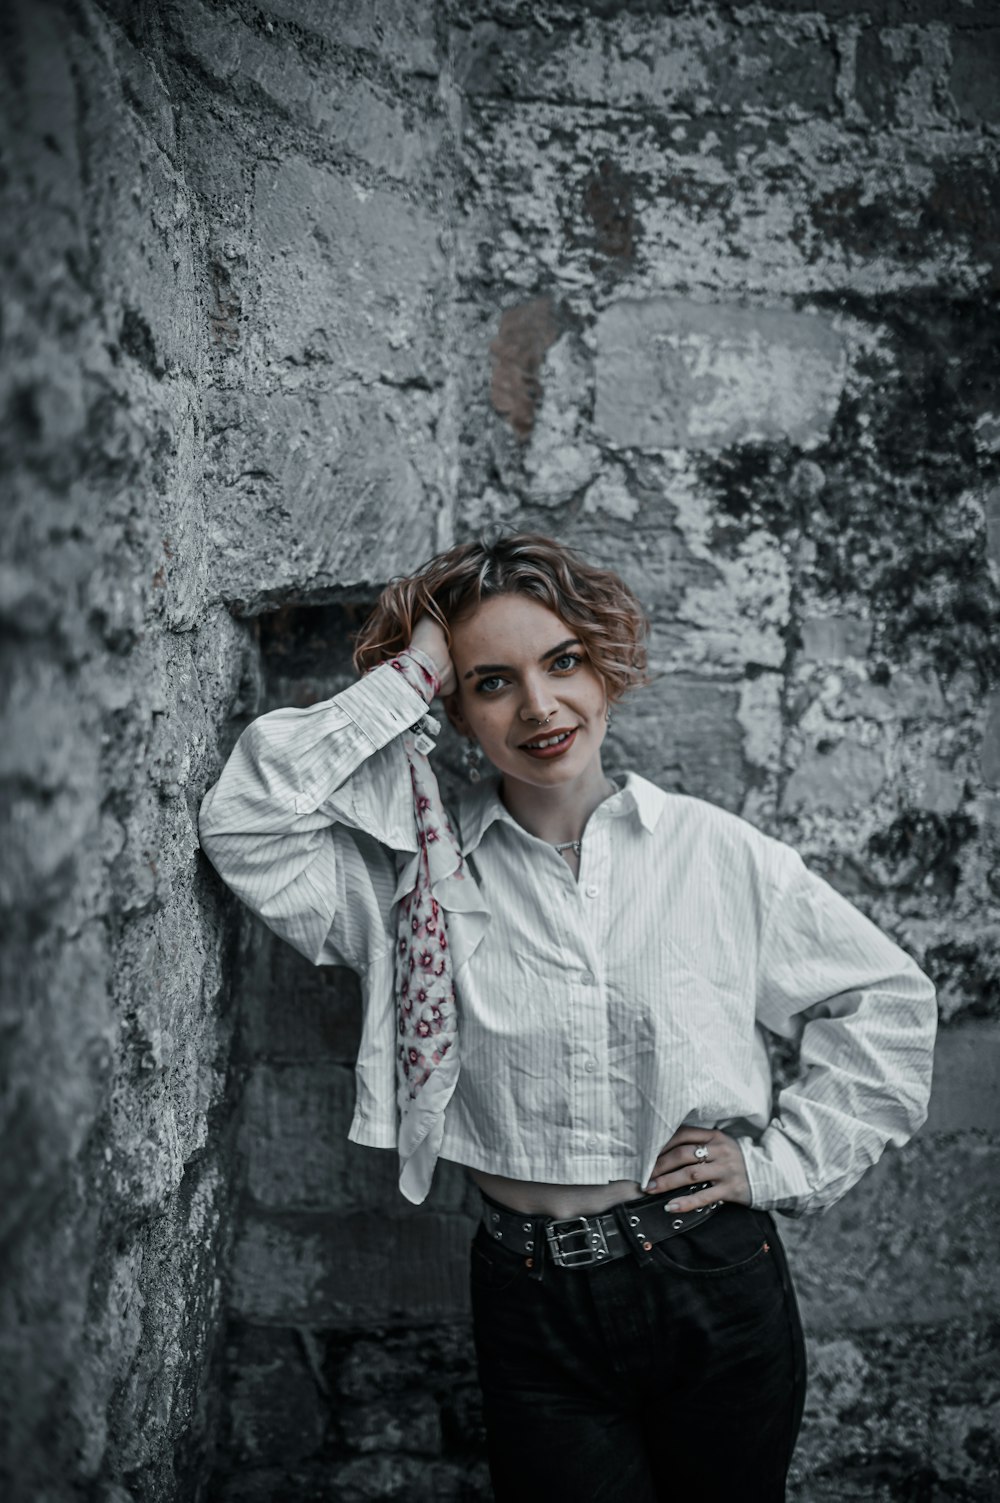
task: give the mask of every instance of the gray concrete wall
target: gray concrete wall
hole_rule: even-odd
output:
[[[310,703],[348,681],[347,638],[382,581],[487,521],[539,526],[621,569],[651,611],[657,683],[615,716],[610,761],[737,810],[787,840],[915,955],[940,984],[942,1028],[930,1122],[824,1218],[782,1224],[809,1329],[813,1384],[794,1475],[796,1499],[988,1498],[995,1451],[1000,827],[997,69],[1000,13],[983,3],[578,4],[174,0],[158,7],[24,0],[5,12],[2,386],[5,858],[2,1442],[8,1496],[182,1499],[229,1498],[486,1497],[463,1289],[470,1199],[459,1175],[442,1171],[429,1206],[416,1213],[395,1194],[391,1156],[346,1144],[358,1002],[348,973],[314,970],[239,912],[197,850],[196,808],[242,726],[273,703]]]

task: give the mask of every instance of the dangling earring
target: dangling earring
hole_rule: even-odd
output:
[[[464,758],[467,775],[470,782],[477,783],[481,780],[481,770],[483,766],[484,758],[480,744],[472,738],[467,738],[464,749]]]
[[[606,705],[605,718],[606,722],[610,723],[612,718],[610,705]]]

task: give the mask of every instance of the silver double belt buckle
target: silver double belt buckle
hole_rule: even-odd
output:
[[[581,1216],[554,1221],[545,1227],[546,1239],[553,1262],[562,1267],[581,1267],[594,1265],[609,1256],[609,1250],[604,1231],[599,1218]],[[575,1238],[583,1245],[567,1247],[563,1244]]]

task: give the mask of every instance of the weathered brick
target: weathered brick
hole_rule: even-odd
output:
[[[257,335],[262,359],[286,364],[286,378],[309,372],[308,385],[342,383],[347,379],[440,382],[442,368],[437,339],[441,314],[437,306],[446,276],[438,223],[426,208],[382,189],[360,189],[343,176],[296,154],[280,162],[260,162],[255,173],[253,211],[255,257],[260,280],[260,329]]]
[[[223,1442],[233,1465],[241,1467],[294,1463],[316,1453],[332,1421],[328,1395],[322,1391],[323,1376],[310,1365],[303,1337],[291,1331],[236,1323],[226,1338],[226,1394]]]
[[[440,1407],[432,1395],[424,1391],[408,1395],[394,1394],[390,1400],[345,1409],[342,1416],[348,1447],[363,1454],[378,1455],[402,1451],[426,1455],[440,1454],[442,1447]]]
[[[800,627],[803,653],[808,658],[820,661],[828,660],[841,661],[846,658],[865,658],[871,641],[872,628],[870,623],[862,620],[839,617],[814,617],[803,620]]]
[[[240,1036],[240,1049],[247,1058],[264,1057],[272,1061],[321,1060],[353,1067],[361,1037],[361,1002],[357,977],[348,969],[337,967],[314,967],[291,947],[273,939],[268,930],[262,937],[270,964],[263,967],[260,982],[246,991]]]
[[[241,1140],[248,1162],[248,1192],[262,1205],[275,1209],[327,1207],[344,1203],[346,1167],[343,1141],[350,1123],[354,1102],[353,1072],[341,1066],[326,1064],[257,1065],[249,1074],[244,1098]]]
[[[988,283],[994,263],[1000,201],[992,146],[972,132],[913,131],[903,152],[892,147],[886,131],[852,132],[814,121],[775,123],[740,114],[655,121],[531,100],[513,111],[481,105],[482,125],[473,142],[476,179],[486,178],[478,206],[483,216],[474,268],[502,285],[524,286],[526,275],[547,285],[554,264],[573,288],[618,281],[618,264],[594,255],[594,224],[587,197],[595,162],[614,163],[633,185],[633,234],[641,267],[667,269],[635,290],[635,295],[693,289],[721,304],[732,304],[735,292],[771,307],[852,291],[865,300],[935,285],[942,258],[948,260],[951,294],[973,296]],[[538,150],[539,140],[564,141],[570,118],[589,141],[585,163]],[[606,307],[607,288],[595,306]]]
[[[464,1317],[468,1308],[466,1268],[474,1223],[463,1216],[390,1215],[385,1212],[333,1216],[256,1214],[246,1217],[234,1254],[231,1308],[246,1319],[342,1328],[388,1321],[416,1321]]]
[[[208,450],[209,471],[219,490],[213,523],[210,565],[212,588],[246,614],[270,600],[285,597],[309,580],[309,591],[344,591],[401,573],[414,558],[427,558],[434,549],[440,459],[433,440],[439,401],[426,395],[404,396],[386,387],[384,393],[293,391],[222,398],[212,419],[216,435]],[[261,509],[270,511],[271,520],[264,534],[246,526],[246,518]],[[386,496],[399,508],[398,525],[385,527]],[[375,341],[362,358],[376,359]],[[318,427],[325,436],[320,446],[313,439]],[[351,527],[341,526],[343,516],[351,516]],[[338,316],[330,310],[331,329]]]
[[[230,89],[248,105],[262,95],[287,116],[335,141],[339,150],[396,179],[407,181],[427,174],[441,145],[442,125],[430,110],[417,115],[412,103],[405,105],[390,90],[327,57],[318,66],[303,56],[286,30],[266,32],[246,26],[232,9],[209,8],[195,0],[189,0],[178,14],[183,47],[216,82]]]
[[[928,1118],[921,1135],[973,1130],[1000,1135],[1000,1023],[970,1021],[941,1030],[935,1047],[934,1078]]]
[[[498,331],[490,345],[493,367],[491,397],[495,410],[506,418],[519,439],[527,438],[533,428],[536,405],[542,392],[538,374],[547,350],[556,341],[558,326],[550,299],[542,297],[506,309],[501,316]]]
[[[860,744],[850,738],[844,738],[829,750],[817,748],[808,750],[797,764],[786,782],[781,802],[782,811],[789,812],[805,809],[821,809],[838,814],[867,805],[885,783],[887,772],[884,755],[876,748]]]
[[[656,685],[655,696],[637,697],[618,711],[608,740],[610,768],[644,766],[650,779],[666,789],[712,800],[733,811],[740,808],[746,784],[746,768],[743,757],[743,730],[738,718],[740,695],[739,686],[675,672]],[[664,734],[664,725],[670,726],[670,734]]]
[[[817,315],[795,314],[772,308],[750,309],[673,300],[653,299],[614,303],[598,317],[594,428],[617,445],[659,449],[686,448],[716,450],[738,443],[786,440],[807,447],[820,442],[829,431],[844,380],[845,348],[829,320]]]
[[[541,35],[529,24],[516,29],[497,21],[482,21],[456,34],[456,72],[462,88],[472,96],[516,96],[526,70],[531,72],[533,97],[559,102],[698,113],[713,100],[721,101],[725,111],[763,111],[770,115],[824,113],[833,108],[836,73],[836,52],[813,19],[756,19],[752,26],[736,24],[720,15],[634,15],[626,13],[606,18],[593,16],[563,28],[554,24]]]
[[[912,128],[942,123],[941,103],[948,76],[948,50],[939,29],[907,25],[895,28],[865,27],[858,35],[854,52],[854,79],[855,97],[868,119],[878,126],[901,126]]]
[[[952,61],[949,83],[951,96],[960,119],[978,124],[1000,122],[1000,89],[996,86],[1000,72],[1000,29],[994,24],[993,28],[953,32],[950,41]]]

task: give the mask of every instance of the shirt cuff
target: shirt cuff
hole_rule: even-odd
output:
[[[377,751],[405,730],[409,729],[427,713],[427,701],[409,685],[402,675],[386,662],[374,668],[337,696],[337,703],[350,717]]]
[[[398,1134],[396,1124],[377,1121],[355,1111],[348,1134],[348,1140],[365,1146],[388,1149],[396,1149]]]
[[[793,1216],[804,1214],[814,1193],[805,1176],[800,1158],[794,1146],[776,1125],[772,1124],[757,1143],[748,1137],[737,1138],[742,1153],[753,1207],[760,1209],[783,1211]]]

